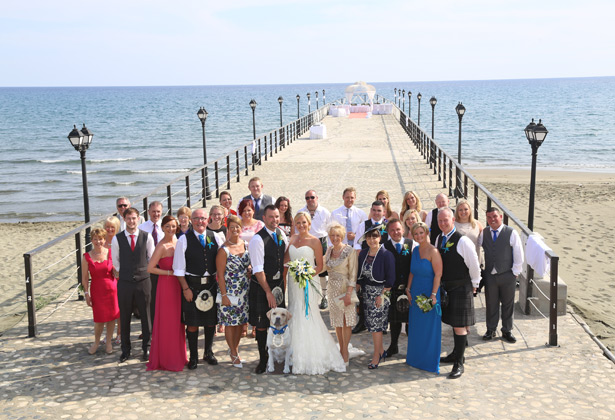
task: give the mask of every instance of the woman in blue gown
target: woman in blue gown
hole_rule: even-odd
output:
[[[413,225],[411,230],[414,240],[420,245],[413,250],[411,262],[411,269],[406,290],[410,304],[407,354],[406,363],[411,366],[431,372],[439,373],[439,363],[441,348],[441,317],[439,288],[442,271],[442,259],[437,249],[429,242],[429,228],[425,223],[420,222]],[[434,308],[425,314],[418,306],[416,302],[416,297],[421,294],[431,298]]]

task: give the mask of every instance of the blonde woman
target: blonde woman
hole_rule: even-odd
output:
[[[192,211],[189,207],[183,206],[178,209],[177,213],[177,217],[179,225],[176,232],[176,237],[178,238],[185,234],[192,226],[191,221]]]
[[[425,221],[426,216],[427,212],[422,209],[422,204],[416,192],[412,191],[409,191],[405,193],[403,200],[400,214],[403,219],[404,216],[407,210],[415,210],[419,213],[420,217],[420,221]]]
[[[388,192],[385,190],[380,190],[376,195],[376,200],[380,201],[384,204],[385,212],[385,219],[389,220],[390,219],[395,218],[399,219],[399,215],[396,212],[392,211],[390,203],[390,198]]]
[[[105,221],[103,227],[106,233],[105,247],[111,250],[111,243],[113,238],[120,230],[120,220],[116,217],[108,217]]]
[[[476,247],[477,255],[479,255],[479,261],[482,262],[481,256],[481,247],[477,240],[483,229],[482,224],[473,218],[473,210],[468,201],[462,198],[457,204],[455,212],[455,221],[454,223],[457,230],[460,234],[468,237]]]
[[[415,209],[408,209],[404,214],[402,221],[404,228],[404,238],[413,239],[411,229],[413,225],[422,221],[419,212]]]

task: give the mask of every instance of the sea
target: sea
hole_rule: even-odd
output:
[[[311,110],[322,104],[341,100],[348,84],[331,84],[123,87],[0,87],[0,222],[82,220],[83,204],[80,156],[66,138],[75,124],[79,128],[84,124],[95,135],[86,156],[91,219],[115,210],[114,199],[119,196],[138,197],[203,164],[202,126],[196,114],[200,107],[207,109],[206,131],[208,160],[212,161],[251,141],[253,135],[251,99],[256,100],[255,123],[257,137],[280,126],[279,96],[283,97],[282,118],[285,125],[308,113],[307,93],[311,93]],[[461,101],[467,110],[462,121],[462,163],[469,168],[530,168],[531,150],[523,131],[532,118],[541,120],[549,132],[538,152],[538,167],[542,169],[581,171],[615,172],[615,77],[592,78],[372,83],[380,97],[395,100],[395,89],[405,90],[406,94],[400,104],[407,111],[411,101],[411,119],[419,121],[418,92],[423,96],[420,105],[420,124],[429,135],[433,116],[435,141],[456,157],[459,128],[455,107]],[[433,113],[428,100],[433,96],[438,100]]]

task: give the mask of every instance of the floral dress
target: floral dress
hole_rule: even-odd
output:
[[[235,326],[242,325],[248,322],[248,310],[249,312],[248,299],[249,285],[250,281],[247,274],[247,270],[250,264],[249,252],[246,249],[243,254],[234,255],[230,253],[226,247],[221,247],[227,253],[227,258],[225,274],[225,282],[227,295],[239,297],[239,305],[225,306],[221,304],[218,305],[218,316],[219,324],[227,326]]]

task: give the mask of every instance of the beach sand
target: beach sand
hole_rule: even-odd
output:
[[[608,245],[605,241],[614,225],[615,215],[615,174],[550,171],[538,171],[536,194],[535,230],[545,237],[547,243],[560,257],[560,277],[567,283],[569,304],[584,318],[593,331],[611,350],[615,349],[615,311],[611,303],[615,301],[615,264],[611,258]],[[68,231],[80,223],[74,222],[0,224],[0,231],[4,237],[13,239],[0,245],[0,252],[4,275],[0,281],[2,315],[9,314],[0,318],[0,332],[16,319],[21,319],[25,306],[25,293],[23,259],[22,254]],[[469,169],[471,173],[523,221],[526,222],[529,197],[529,170],[491,170]],[[35,257],[35,273],[47,261],[54,261],[74,250],[74,239],[69,239],[59,248]],[[54,285],[61,284],[66,288],[71,285],[63,282],[62,276],[56,276],[55,280],[45,277],[44,272],[38,275],[36,287],[50,290]],[[73,255],[62,261],[65,266],[62,270],[69,275],[75,260]],[[423,202],[429,207],[430,198],[422,197]],[[481,214],[479,220],[484,223],[485,216]],[[46,294],[37,291],[37,298]]]

